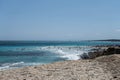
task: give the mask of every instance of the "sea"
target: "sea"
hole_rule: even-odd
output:
[[[14,68],[18,68],[28,66],[39,65],[51,63],[61,61],[72,60],[76,60],[81,59],[80,55],[84,55],[82,54],[87,53],[92,50],[93,47],[91,46],[106,45],[120,45],[120,42],[102,41],[92,41],[86,40],[88,41],[0,41],[0,70],[10,69]]]

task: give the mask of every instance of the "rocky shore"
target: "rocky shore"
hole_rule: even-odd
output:
[[[96,51],[96,48],[94,52],[89,53],[88,59],[87,59],[83,57],[83,60],[69,61],[58,62],[49,64],[46,64],[38,66],[27,67],[16,69],[12,69],[8,70],[0,71],[0,80],[120,80],[120,47],[118,46],[114,47],[112,46],[108,47],[104,46],[104,48],[102,47],[97,47],[100,48],[100,49]],[[91,53],[93,55],[90,57]]]
[[[110,45],[108,46],[94,46],[92,50],[88,53],[86,53],[82,55],[79,56],[83,59],[93,59],[97,57],[107,55],[116,54],[120,54],[120,45],[114,45],[116,46]]]

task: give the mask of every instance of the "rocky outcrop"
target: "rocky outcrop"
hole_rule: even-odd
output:
[[[120,47],[111,47],[107,49],[106,53],[107,55],[114,54],[120,54]]]
[[[116,54],[120,54],[120,46],[110,46],[104,49],[103,48],[102,46],[97,49],[94,49],[94,50],[88,53],[85,53],[79,57],[83,58],[81,59],[92,59],[100,56],[107,55]]]

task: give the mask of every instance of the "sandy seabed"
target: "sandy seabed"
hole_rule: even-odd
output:
[[[120,54],[114,54],[112,55],[102,56],[95,59],[81,60],[71,61],[67,61],[59,62],[48,64],[37,66],[26,67],[17,69],[12,69],[8,70],[0,71],[0,80],[120,80]]]

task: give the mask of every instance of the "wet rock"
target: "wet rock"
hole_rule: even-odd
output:
[[[103,46],[99,47],[98,49],[94,49],[90,52],[89,53],[85,53],[79,57],[83,58],[81,59],[92,59],[100,56],[107,55],[116,54],[120,54],[120,47],[118,46],[108,46],[110,47],[106,46],[109,48],[105,49],[107,48],[104,49],[105,46],[101,47]]]

